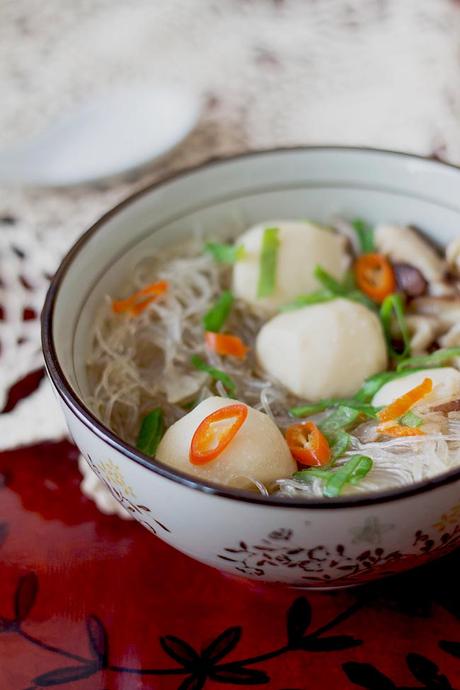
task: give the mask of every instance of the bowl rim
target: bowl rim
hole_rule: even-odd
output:
[[[401,151],[362,146],[322,145],[299,145],[290,147],[280,147],[244,152],[233,155],[212,157],[199,164],[192,165],[170,174],[137,190],[106,212],[82,234],[66,253],[50,283],[41,315],[41,337],[46,371],[64,405],[94,434],[121,454],[150,471],[185,487],[212,495],[253,504],[295,509],[317,509],[354,508],[396,501],[430,491],[435,488],[447,485],[460,479],[460,467],[441,474],[437,477],[417,482],[409,486],[369,494],[339,497],[334,499],[310,498],[297,499],[273,496],[268,497],[240,489],[228,488],[209,482],[198,480],[186,474],[168,467],[156,459],[146,455],[124,441],[97,418],[73,389],[60,365],[54,344],[53,329],[54,310],[61,286],[71,265],[86,243],[110,220],[124,209],[145,195],[157,190],[165,185],[203,170],[241,160],[277,154],[300,152],[372,153],[386,157],[398,157],[429,163],[441,169],[450,169],[460,173],[460,166],[425,156]]]

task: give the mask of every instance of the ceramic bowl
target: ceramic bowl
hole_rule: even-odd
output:
[[[352,585],[410,568],[452,550],[460,537],[460,469],[409,487],[360,497],[342,497],[332,500],[271,498],[196,481],[140,453],[117,437],[94,416],[85,403],[88,392],[85,364],[93,315],[104,295],[114,293],[124,275],[152,248],[179,241],[196,228],[227,233],[229,228],[244,228],[271,217],[310,218],[326,223],[332,214],[363,217],[374,223],[382,220],[419,225],[442,244],[458,234],[460,223],[460,170],[445,164],[408,155],[383,151],[324,147],[270,151],[214,162],[181,174],[138,193],[107,214],[84,235],[65,258],[50,287],[43,313],[43,345],[47,369],[65,415],[72,437],[91,467],[122,505],[146,528],[179,550],[200,561],[235,575],[300,587],[334,588]]]

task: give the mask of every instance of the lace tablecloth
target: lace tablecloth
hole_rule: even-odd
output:
[[[66,190],[0,190],[0,283],[3,318],[0,322],[0,404],[5,410],[0,416],[0,450],[64,437],[66,428],[44,379],[13,409],[7,405],[9,389],[26,375],[42,367],[38,317],[49,279],[68,247],[99,215],[135,190],[171,172],[211,157],[259,148],[314,143],[334,143],[377,146],[439,156],[460,163],[460,96],[459,73],[460,3],[450,0],[176,0],[163,3],[147,0],[130,3],[121,0],[75,0],[70,4],[57,0],[20,0],[0,5],[0,82],[3,86],[0,113],[0,148],[38,132],[54,114],[83,100],[90,93],[135,79],[147,87],[158,78],[192,86],[202,97],[203,111],[198,127],[177,152],[139,178],[110,185]],[[112,509],[103,491],[98,490],[92,475],[87,475],[82,488],[97,497],[102,508]]]
[[[66,440],[64,422],[43,376],[38,317],[49,280],[69,245],[102,213],[136,189],[171,172],[213,156],[266,147],[314,143],[360,144],[400,149],[460,161],[460,3],[452,0],[151,0],[5,0],[0,3],[0,148],[40,129],[54,114],[84,99],[86,94],[117,83],[138,80],[146,86],[159,76],[194,87],[202,95],[203,113],[197,129],[178,151],[138,179],[124,180],[112,185],[65,190],[0,190],[0,399],[0,652],[0,690],[31,690],[55,686],[71,690],[196,690],[264,684],[274,689],[385,690],[460,688],[459,552],[421,569],[358,589],[329,593],[304,593],[231,579],[174,551],[137,524],[101,514],[85,492],[107,513],[116,509],[91,474],[78,472],[78,451]]]

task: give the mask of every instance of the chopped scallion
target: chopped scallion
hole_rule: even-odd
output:
[[[420,369],[443,366],[447,362],[453,358],[460,357],[460,347],[453,347],[451,348],[440,349],[428,355],[417,356],[405,360],[399,363],[396,371],[401,372],[408,373],[408,371],[416,368]]]
[[[329,441],[338,431],[346,431],[353,427],[357,422],[361,414],[359,410],[344,405],[340,405],[318,425],[319,428]]]
[[[326,479],[333,475],[333,471],[330,469],[311,468],[309,469],[301,470],[296,472],[291,476],[298,481],[306,481],[310,480],[314,478],[322,479]]]
[[[344,288],[345,288],[347,292],[351,292],[355,290],[356,290],[356,282],[355,275],[353,270],[349,269],[345,274],[344,279],[343,277],[342,284]]]
[[[344,431],[339,431],[333,436],[331,436],[329,441],[332,455],[331,456],[331,463],[334,463],[337,459],[341,457],[346,453],[350,446],[351,442],[351,435]]]
[[[331,498],[339,496],[346,484],[356,485],[366,476],[373,466],[373,462],[370,457],[358,454],[352,456],[348,461],[335,470],[329,469],[315,468],[299,471],[293,474],[293,478],[299,481],[309,481],[315,477],[324,481],[323,492],[324,496]]]
[[[290,311],[302,308],[303,307],[326,302],[336,299],[336,295],[327,290],[320,290],[307,294],[298,296],[292,301],[281,307],[281,311]]]
[[[338,399],[324,399],[316,403],[313,403],[294,407],[289,409],[289,413],[293,416],[299,418],[307,417],[312,415],[317,414],[337,405],[342,401]]]
[[[361,250],[363,254],[375,252],[374,232],[372,227],[365,221],[361,219],[354,219],[351,224],[357,235],[360,245]]]
[[[400,361],[410,357],[410,334],[404,312],[404,304],[401,295],[394,293],[385,297],[380,309],[380,316],[390,355],[395,360]],[[395,350],[392,343],[391,325],[393,314],[396,318],[403,341],[403,351],[400,353]]]
[[[209,374],[214,380],[221,381],[228,393],[230,397],[235,397],[236,393],[236,385],[233,379],[223,371],[208,364],[200,357],[194,354],[191,358],[191,362],[194,367]]]
[[[323,495],[330,498],[339,496],[342,490],[346,484],[356,485],[366,476],[373,466],[373,462],[371,458],[367,456],[358,454],[351,457],[347,462],[334,472],[331,476],[327,478],[323,490]]]
[[[365,293],[360,290],[355,289],[347,293],[344,297],[352,301],[358,302],[365,306],[372,311],[377,311],[377,306],[375,302],[368,297]]]
[[[136,448],[147,455],[153,457],[155,454],[164,432],[164,417],[162,409],[158,407],[150,412],[143,418],[136,443]]]
[[[234,245],[209,242],[204,245],[204,250],[211,254],[218,263],[233,264],[243,259],[246,253],[245,248],[241,245]]]
[[[314,270],[314,276],[319,283],[327,290],[336,295],[345,295],[348,291],[346,287],[337,280],[332,275],[319,265],[317,265]]]
[[[402,425],[407,426],[412,428],[416,428],[420,427],[423,423],[423,419],[411,411],[409,411],[401,417],[400,422]]]
[[[212,332],[219,332],[222,328],[231,311],[234,299],[233,295],[231,291],[225,290],[221,295],[213,307],[204,315],[203,320],[204,330]]]
[[[351,271],[347,272],[342,282],[339,281],[321,266],[317,265],[314,270],[314,276],[324,288],[304,295],[300,295],[291,302],[282,307],[281,311],[288,311],[324,302],[327,302],[340,297],[360,303],[374,311],[376,310],[376,304],[361,291],[356,288],[354,277]]]
[[[279,236],[279,228],[266,228],[263,235],[259,271],[259,276],[257,290],[257,298],[269,297],[274,291],[276,283],[277,263],[278,251],[280,243]]]
[[[384,371],[367,378],[364,383],[354,397],[354,399],[365,403],[369,403],[377,392],[388,382],[405,376],[409,372],[391,371]]]
[[[313,415],[334,407],[343,406],[351,408],[360,412],[370,418],[375,418],[377,414],[378,409],[364,401],[354,398],[348,399],[325,399],[316,403],[307,404],[302,406],[294,407],[289,410],[290,414],[296,417],[304,417]]]
[[[344,401],[343,405],[353,409],[357,411],[368,418],[376,418],[379,408],[367,403],[364,403],[355,399],[350,399]]]

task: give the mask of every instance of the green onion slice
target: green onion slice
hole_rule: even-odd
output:
[[[342,284],[345,289],[347,293],[353,292],[356,288],[356,281],[354,272],[352,269],[348,269],[345,274],[342,281]]]
[[[336,299],[337,296],[328,290],[319,290],[308,294],[300,295],[292,301],[281,307],[281,311],[290,311],[302,308],[303,307],[326,302]]]
[[[349,399],[325,399],[319,402],[291,408],[289,411],[292,416],[301,418],[313,415],[334,407],[346,407],[351,408],[361,413],[370,418],[375,418],[379,409],[367,403],[356,398],[351,398]]]
[[[323,494],[326,497],[331,498],[339,496],[342,490],[346,484],[356,485],[366,476],[373,466],[373,462],[371,458],[364,455],[358,454],[352,456],[348,461],[336,470],[315,468],[299,471],[293,474],[293,478],[302,481],[308,481],[314,478],[318,478],[324,481]]]
[[[136,442],[136,448],[145,454],[153,457],[155,454],[164,432],[164,417],[162,409],[158,407],[149,412],[143,419]]]
[[[351,291],[347,293],[344,297],[348,299],[359,303],[365,306],[372,311],[377,312],[377,307],[376,303],[371,300],[367,295],[361,291],[356,289]]]
[[[233,264],[245,258],[246,252],[245,248],[241,245],[234,245],[209,242],[204,245],[204,250],[212,255],[215,260],[219,263],[229,264]]]
[[[345,295],[348,291],[346,286],[342,284],[332,276],[332,275],[319,265],[317,265],[314,270],[314,276],[319,283],[327,290],[336,295]]]
[[[353,272],[348,272],[341,283],[337,280],[321,266],[317,265],[314,270],[314,276],[328,292],[336,296],[341,296],[350,300],[358,302],[374,311],[376,307],[375,303],[361,291],[356,288]]]
[[[329,290],[319,290],[308,294],[300,295],[292,301],[281,307],[280,311],[290,311],[317,304],[331,301],[339,297],[360,303],[375,312],[376,310],[376,304],[365,295],[365,294],[358,290],[353,290],[340,295]]]
[[[344,406],[362,412],[370,417],[375,417],[379,409],[369,404],[376,393],[388,382],[397,379],[405,377],[410,373],[408,364],[414,360],[407,360],[404,362],[405,368],[400,371],[382,372],[374,375],[366,379],[360,390],[356,394],[352,399],[325,399],[315,403],[307,404],[294,407],[289,410],[290,414],[298,418],[307,417],[324,411],[330,408]],[[455,351],[453,356],[460,356],[460,348],[450,348],[451,352]],[[414,371],[418,371],[423,369],[423,367],[414,367]]]
[[[214,380],[221,381],[230,396],[234,398],[236,394],[236,385],[233,379],[223,371],[208,364],[200,357],[194,354],[191,358],[191,362],[194,367],[209,374]]]
[[[330,443],[335,433],[341,431],[346,431],[353,427],[357,422],[361,414],[359,410],[344,405],[340,405],[328,416],[322,421],[318,425],[319,428]]]
[[[365,403],[369,403],[377,392],[388,382],[405,376],[409,373],[406,371],[403,372],[399,371],[386,371],[374,375],[366,379],[360,390],[355,394],[354,399]]]
[[[285,305],[280,309],[283,311],[289,311],[316,304],[330,301],[339,297],[351,300],[362,304],[373,311],[376,311],[376,304],[361,291],[356,288],[353,272],[348,271],[341,283],[337,280],[321,266],[317,265],[314,270],[314,276],[324,288],[307,294],[300,295],[291,302]]]
[[[397,370],[398,372],[407,374],[411,369],[420,369],[443,366],[447,362],[453,358],[460,356],[460,347],[452,347],[438,350],[428,355],[413,357],[399,363]]]
[[[400,418],[400,423],[405,426],[416,428],[420,427],[423,423],[423,419],[411,411],[409,411]]]
[[[351,224],[357,235],[360,245],[361,250],[363,254],[375,252],[374,232],[372,227],[365,221],[361,219],[354,219]]]
[[[351,442],[351,435],[344,431],[338,431],[335,435],[330,437],[330,446],[332,454],[331,459],[332,464],[338,459],[344,455],[348,450],[350,446]]]
[[[307,417],[322,412],[343,402],[341,399],[324,399],[316,403],[312,403],[294,407],[289,409],[289,413],[293,416],[299,418]]]
[[[278,252],[280,244],[278,228],[266,228],[263,235],[259,271],[259,276],[257,290],[257,297],[262,298],[270,296],[273,292],[275,288],[276,282],[277,262]]]
[[[302,470],[295,472],[292,476],[293,478],[300,481],[307,481],[313,479],[313,478],[326,479],[333,475],[333,470],[329,469],[311,468],[309,469]]]
[[[215,304],[203,317],[203,326],[206,331],[215,332],[220,332],[231,311],[234,299],[232,292],[228,290],[222,292],[219,298]]]
[[[404,312],[404,304],[401,295],[394,293],[385,297],[380,309],[380,316],[389,351],[391,357],[399,362],[410,357],[410,336]],[[402,353],[397,353],[392,344],[391,327],[391,323],[393,314],[395,315],[403,340],[404,347]]]
[[[371,458],[364,455],[358,454],[352,456],[349,460],[332,474],[326,481],[323,490],[323,495],[330,498],[339,496],[343,488],[347,484],[356,485],[366,476],[373,466],[373,462]]]

